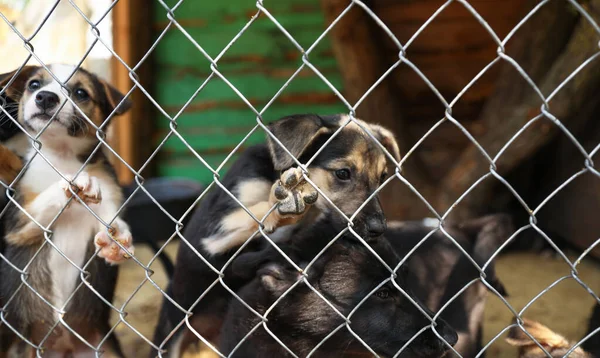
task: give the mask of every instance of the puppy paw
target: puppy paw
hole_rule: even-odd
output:
[[[302,215],[313,204],[318,200],[318,192],[307,182],[303,178],[301,168],[290,168],[283,173],[278,181],[273,185],[272,192],[272,196],[277,204],[277,209],[280,215],[284,217]]]
[[[82,172],[74,179],[70,176],[66,176],[67,181],[61,182],[61,186],[67,198],[71,198],[73,194],[69,188],[72,188],[73,190],[80,199],[88,205],[93,204],[98,204],[101,202],[102,198],[99,182],[97,178],[89,176],[86,172]],[[72,186],[69,182],[73,182]]]
[[[95,237],[94,242],[99,257],[105,259],[106,262],[110,264],[118,264],[130,258],[130,255],[134,255],[134,248],[132,242],[132,234],[127,230],[121,230],[113,228],[109,228],[108,230],[103,230],[97,233]],[[116,242],[119,242],[127,251],[123,250]]]

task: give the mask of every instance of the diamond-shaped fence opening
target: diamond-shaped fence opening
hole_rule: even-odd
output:
[[[34,1],[0,2],[0,40],[7,54],[0,80],[0,178],[5,191],[2,211],[3,237],[0,255],[0,351],[9,357],[92,356],[276,356],[479,357],[484,355],[542,357],[600,355],[598,265],[597,212],[600,206],[595,155],[600,147],[594,119],[597,110],[600,1],[557,0],[492,2],[459,0],[410,2],[344,0],[195,2],[158,0],[149,4],[133,1],[62,1],[38,4]],[[195,180],[173,179],[191,175]]]

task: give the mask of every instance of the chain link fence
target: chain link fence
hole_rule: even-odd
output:
[[[222,286],[240,303],[258,317],[258,322],[235,347],[232,354],[259,328],[263,329],[291,356],[298,356],[269,327],[269,316],[284,299],[294,299],[293,291],[305,285],[340,316],[343,322],[325,336],[319,344],[311,349],[308,355],[314,355],[339,331],[347,330],[360,344],[365,352],[377,356],[379,347],[372,347],[352,327],[353,314],[380,288],[391,282],[410,303],[424,315],[428,323],[404,344],[393,356],[404,356],[424,332],[433,332],[457,357],[462,354],[447,341],[448,336],[439,330],[439,317],[470,287],[481,283],[501,300],[517,319],[516,323],[505,328],[491,342],[485,342],[478,356],[482,355],[512,327],[524,327],[523,316],[526,310],[548,291],[564,280],[574,279],[600,304],[600,298],[578,275],[578,265],[600,241],[596,242],[574,260],[568,258],[537,224],[536,215],[544,205],[562,189],[579,176],[589,172],[600,177],[592,158],[600,148],[600,144],[589,153],[553,113],[551,101],[577,74],[596,60],[600,50],[585,61],[549,94],[544,93],[513,58],[506,53],[505,45],[525,23],[550,1],[541,1],[504,38],[500,38],[485,20],[467,0],[450,0],[444,3],[415,33],[406,43],[401,43],[394,34],[366,3],[358,0],[348,1],[348,5],[311,46],[302,47],[270,11],[268,1],[256,1],[256,10],[247,23],[217,56],[211,56],[176,19],[175,12],[182,1],[171,7],[159,0],[156,11],[166,11],[169,23],[157,37],[145,56],[137,64],[129,65],[107,45],[98,26],[118,2],[114,2],[97,22],[92,22],[78,6],[76,1],[69,0],[70,5],[86,20],[95,39],[89,50],[76,66],[80,66],[94,46],[103,46],[126,68],[134,85],[124,96],[129,97],[134,91],[142,92],[162,116],[170,121],[170,131],[143,165],[138,170],[127,163],[107,140],[108,118],[100,125],[82,111],[79,113],[95,131],[97,144],[91,153],[107,150],[130,171],[134,174],[136,187],[132,195],[124,201],[114,217],[109,220],[98,215],[71,189],[73,197],[46,226],[20,203],[15,189],[32,162],[41,158],[65,180],[72,181],[84,172],[93,155],[83,160],[83,166],[73,173],[60,172],[43,150],[42,133],[31,134],[18,121],[10,104],[2,103],[2,111],[26,135],[35,154],[24,166],[20,175],[11,183],[3,183],[9,201],[18,208],[19,212],[43,232],[44,240],[25,267],[18,267],[3,254],[4,265],[20,275],[20,284],[12,295],[2,297],[2,329],[33,350],[38,357],[46,356],[45,348],[51,341],[52,331],[61,326],[97,356],[102,356],[116,328],[125,324],[159,356],[167,356],[163,350],[168,340],[176,338],[179,328],[188,328],[194,337],[220,356],[225,356],[219,348],[195,330],[192,323],[194,307],[203,304],[204,293],[189,307],[180,306],[153,277],[154,272],[150,267],[170,242],[177,240],[191,249],[217,277],[207,291]],[[277,209],[274,205],[264,217],[258,217],[224,184],[221,172],[234,155],[244,151],[246,139],[255,132],[262,132],[294,159],[295,166],[301,169],[303,177],[347,224],[345,229],[336,235],[308,265],[301,267],[278,244],[264,225],[267,216]],[[354,238],[367,249],[371,246],[355,230],[353,221],[369,201],[376,200],[381,190],[394,181],[401,181],[428,207],[436,221],[430,230],[400,262],[391,266],[372,249],[368,252],[389,272],[389,278],[377,285],[346,315],[310,279],[313,268],[329,247],[346,235]],[[97,292],[88,269],[96,256],[79,266],[53,243],[53,224],[68,210],[71,201],[78,200],[112,234],[115,221],[127,207],[130,199],[136,192],[143,192],[171,219],[174,228],[173,234],[149,262],[142,262],[133,254],[130,259],[145,271],[145,278],[122,305],[116,306]],[[415,40],[440,13],[452,3],[459,3],[480,23],[497,45],[497,57],[481,70],[453,100],[447,100],[412,61],[406,51]],[[394,43],[398,52],[397,60],[356,103],[350,103],[344,96],[311,61],[311,53],[341,19],[357,7],[372,19]],[[490,155],[460,121],[453,116],[453,107],[492,66],[501,61],[514,67],[542,100],[541,113],[531,118],[503,147],[495,156]],[[356,119],[356,110],[381,82],[399,66],[408,66],[426,83],[446,109],[442,120],[426,133],[400,160],[383,145],[369,127]],[[403,165],[415,150],[440,124],[449,122],[456,126],[489,162],[489,171],[479,179],[445,212],[438,212],[403,174]],[[508,147],[529,127],[537,121],[548,121],[559,128],[579,150],[583,156],[582,169],[562,184],[537,207],[529,207],[507,180],[497,172],[496,164]],[[348,117],[312,158],[305,163],[295,157],[271,131],[264,119],[271,106],[302,71],[307,69],[314,72],[346,107]],[[352,215],[345,214],[309,176],[309,166],[346,127],[353,125],[360,127],[393,164],[395,170]],[[301,55],[302,63],[266,105],[257,109],[248,99],[249,93],[243,93],[219,70],[219,61],[259,17],[265,17],[274,23]],[[509,189],[529,214],[529,224],[511,232],[500,247],[482,263],[470,255],[446,227],[446,220],[458,204],[480,183],[492,176]],[[178,118],[214,78],[226,83],[254,114],[256,124],[218,167],[211,166],[186,140],[178,128]],[[501,250],[520,233],[531,229],[536,230],[571,268],[570,274],[562,277],[537,295],[521,310],[514,309],[491,281],[488,269]],[[180,31],[210,63],[210,74],[176,115],[170,115],[141,83],[136,73],[168,31]],[[440,234],[452,244],[477,272],[478,278],[466,283],[434,314],[423,309],[416,299],[395,283],[402,266],[414,251],[432,237]],[[186,238],[184,221],[192,215],[193,210],[210,190],[224,190],[259,226],[246,243],[221,267],[217,267]],[[166,141],[177,137],[197,159],[198,163],[212,172],[214,179],[181,217],[173,217],[144,186],[145,178],[140,174],[155,158]],[[294,283],[283,291],[278,299],[261,313],[244,302],[239,293],[229,287],[225,279],[226,272],[251,239],[261,235],[297,272]],[[184,317],[172,329],[164,341],[154,342],[129,321],[128,305],[145,284],[152,284]],[[38,260],[43,260],[46,250],[54,250],[78,270],[80,281],[62,306],[56,306],[42,293],[35,291],[29,269]],[[118,315],[118,320],[104,336],[91,343],[64,319],[77,290],[90,290],[112,311]],[[33,340],[29,333],[10,324],[10,313],[19,306],[18,291],[31,291],[51,309],[57,318],[50,326],[50,330]],[[77,108],[77,103],[68,96],[68,88],[37,55],[31,42],[42,28],[60,1],[56,1],[33,34],[27,38],[0,12],[0,17],[22,41],[29,55],[15,74],[15,79],[30,60],[42,67],[59,83],[67,99],[60,108],[70,103]],[[600,27],[586,11],[583,4],[573,0],[565,0],[592,26],[600,38]],[[598,327],[566,352],[565,357],[600,330]],[[536,343],[546,356],[551,357],[550,347]],[[128,252],[130,248],[113,239],[121,249]]]

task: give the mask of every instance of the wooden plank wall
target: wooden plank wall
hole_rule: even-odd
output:
[[[269,18],[262,14],[218,62],[219,71],[258,109],[262,109],[302,63],[301,54]],[[178,130],[193,148],[212,166],[216,167],[247,134],[256,123],[255,115],[223,80],[214,77],[178,119]],[[172,26],[154,52],[154,96],[170,115],[176,114],[210,74],[210,63],[178,29]],[[215,58],[256,12],[255,0],[230,0],[226,1],[185,1],[175,12],[176,19],[205,50],[211,56]],[[348,111],[311,69],[305,68],[265,113],[264,118],[268,121],[290,114],[308,112],[328,114]],[[288,0],[264,2],[268,9],[297,41],[307,50],[325,29],[324,19],[318,0]],[[190,177],[206,182],[212,180],[212,174],[177,137],[171,137],[159,153],[157,170],[160,176]],[[326,38],[310,55],[310,60],[338,89],[342,90],[341,78],[329,42]],[[168,24],[165,9],[156,3],[154,10],[154,31],[157,36]],[[153,139],[156,144],[169,133],[169,121],[159,113],[155,118],[157,130]],[[247,145],[263,142],[266,135],[261,130],[248,138]]]

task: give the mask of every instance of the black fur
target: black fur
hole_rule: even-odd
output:
[[[436,311],[443,306],[469,282],[480,276],[479,272],[470,261],[448,237],[438,231],[429,236],[408,258],[403,266],[407,273],[404,283],[417,299],[429,305],[428,309]],[[500,246],[512,233],[512,221],[506,215],[492,215],[461,223],[445,223],[444,228],[458,243],[481,266],[486,263]],[[481,336],[482,320],[475,322],[480,327],[474,332],[469,331],[469,321],[480,319],[474,311],[476,305],[484,303],[478,294],[477,287],[472,286],[449,305],[440,316],[466,339],[466,344],[461,345],[459,352],[464,358],[474,358],[482,348]],[[397,255],[391,255],[386,251],[379,252],[393,268],[426,237],[434,228],[424,226],[421,222],[405,222],[400,225],[389,228],[385,236]],[[311,261],[337,233],[323,222],[313,228],[312,232],[297,232],[293,241],[279,246],[298,263]],[[261,251],[245,253],[233,262],[231,274],[246,280],[252,279],[259,268],[274,262],[280,265],[285,265],[286,261],[275,249],[268,247]],[[234,300],[223,333],[223,349],[233,349],[243,330],[249,328],[244,323],[244,317],[249,318],[248,311]],[[486,281],[501,294],[506,294],[502,284],[495,274],[493,262],[486,269]],[[239,292],[246,294],[243,298],[257,301],[265,298],[261,286],[254,282],[252,287]],[[258,338],[239,351],[246,352],[263,348],[253,346],[264,346],[279,352],[277,345],[268,344]],[[342,282],[353,282],[356,278],[351,275],[339,279]],[[300,306],[299,310],[312,311],[313,307],[296,302]],[[292,314],[286,316],[290,320],[295,320]],[[276,330],[281,333],[286,334],[286,330]],[[236,318],[238,314],[243,318]]]
[[[22,271],[29,263],[26,279],[32,288],[48,298],[52,293],[47,292],[50,273],[47,266],[48,260],[47,256],[53,248],[47,244],[36,256],[39,246],[21,247],[6,245],[2,252],[6,259],[0,262],[0,298],[8,321],[14,329],[27,336],[32,324],[41,324],[40,320],[44,320],[43,326],[48,332],[54,322],[52,309],[31,291],[33,290],[22,284],[22,274],[11,266],[13,265]],[[113,302],[119,267],[107,264],[104,260],[96,256],[94,246],[91,239],[84,263],[91,262],[85,269],[85,279],[92,286],[96,293],[85,285],[79,288],[71,300],[64,318],[70,326],[77,330],[77,327],[89,328],[94,327],[104,336],[110,332],[111,327],[109,323],[110,319],[111,309],[104,301]],[[11,232],[19,226],[21,214],[19,209],[14,204],[9,203],[2,221],[4,232]],[[3,337],[0,348],[0,352],[5,352],[17,337],[9,328],[3,325],[1,329]],[[111,334],[107,343],[118,357],[124,357],[118,340]],[[20,194],[16,191],[15,200],[21,201]],[[78,287],[82,280],[78,279],[74,287]],[[16,292],[16,297],[9,301]]]
[[[179,247],[174,275],[169,284],[166,293],[187,310],[218,277],[195,252],[183,243]],[[233,199],[224,191],[217,187],[210,191],[198,206],[184,232],[184,236],[196,250],[209,260],[216,269],[220,270],[230,257],[230,255],[218,255],[210,258],[203,249],[200,239],[208,236],[217,230],[220,220],[224,214],[237,207]],[[266,144],[248,148],[232,166],[222,180],[223,186],[231,190],[242,180],[261,178],[273,181],[277,178]],[[196,315],[215,315],[222,318],[231,295],[220,284],[211,289],[203,300],[194,310]],[[168,300],[163,300],[159,321],[154,336],[154,343],[160,346],[164,340],[175,327],[186,315]],[[239,287],[244,281],[234,280],[230,285],[234,288]],[[151,356],[155,356],[157,352],[151,352]],[[189,284],[192,277],[194,284]],[[209,301],[210,305],[202,304]]]
[[[377,286],[390,277],[390,273],[372,253],[359,243],[341,239],[328,249],[308,271],[308,282],[346,317],[369,294],[375,290]],[[379,354],[392,357],[416,334],[430,323],[420,310],[389,282],[367,299],[350,317],[350,327],[362,340]],[[342,318],[304,283],[300,283],[284,296],[267,315],[267,328],[298,356],[305,356],[309,353],[334,330],[345,322]],[[262,314],[302,276],[281,258],[277,258],[274,251],[269,250],[260,256],[272,258],[258,269],[257,277],[239,291],[240,297],[248,304]],[[237,300],[232,300],[223,327],[220,351],[228,356],[238,344],[261,320]],[[232,357],[263,357],[268,356],[287,357],[291,355],[278,343],[261,326],[237,348]],[[370,352],[345,327],[327,339],[313,357],[341,357],[351,353],[366,355]],[[449,348],[430,330],[425,330],[405,350],[402,357],[439,357]],[[392,265],[399,260],[385,239],[371,245],[373,249],[387,264]],[[436,328],[449,344],[456,344],[457,334],[444,320],[438,319]],[[296,251],[290,246],[286,246],[285,252],[300,263],[307,263],[302,258],[304,251]],[[237,267],[257,264],[256,255],[249,257],[240,256]],[[395,280],[399,286],[408,291],[405,270],[401,270]],[[433,313],[421,304],[421,308],[432,317]],[[253,271],[249,266],[244,271]]]
[[[202,247],[202,240],[217,233],[222,219],[228,214],[240,207],[221,187],[215,186],[199,204],[184,232],[184,237],[194,249],[185,244],[180,245],[178,253],[174,275],[165,292],[180,306],[187,310],[204,294],[203,298],[192,309],[192,319],[203,318],[207,330],[198,329],[199,333],[209,340],[218,338],[220,324],[231,296],[219,283],[206,292],[219,276],[197,254],[201,255],[218,271],[231,257],[233,251],[212,256]],[[297,115],[283,118],[269,125],[269,129],[276,135],[301,162],[307,162],[331,136],[339,126],[340,116]],[[246,149],[221,180],[222,185],[231,192],[241,183],[254,179],[259,179],[272,184],[280,177],[281,172],[294,164],[274,141],[268,139],[268,145],[259,145]],[[354,130],[347,130],[339,133],[310,165],[314,167],[330,170],[328,163],[336,159],[342,158],[352,151],[357,140],[367,141],[369,150],[364,156],[379,154],[381,150]],[[153,341],[157,346],[161,346],[172,331],[185,317],[184,312],[165,299],[162,306],[159,321]],[[359,235],[369,239],[369,222],[376,221],[385,227],[385,218],[378,198],[374,198],[364,207],[354,221],[354,229]],[[323,213],[322,219],[334,233],[330,239],[347,227],[346,220],[332,209],[327,213]],[[229,274],[229,268],[225,272],[224,279],[229,287],[236,291],[245,282]],[[344,192],[355,192],[347,185],[362,185],[365,178],[359,178],[349,183],[334,183],[330,190],[336,191],[345,185]],[[286,234],[286,239],[297,236],[297,230],[313,231],[314,219],[307,224],[294,228],[294,233]],[[379,184],[379,174],[377,180],[360,189],[369,195],[374,192]],[[163,347],[168,350],[175,339],[174,335]],[[262,240],[256,236],[250,246],[255,245]],[[316,216],[314,208],[309,210],[308,215]],[[189,284],[192,277],[195,284]],[[155,356],[157,352],[151,352],[151,356]],[[251,246],[245,250],[252,250]]]

